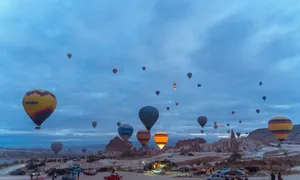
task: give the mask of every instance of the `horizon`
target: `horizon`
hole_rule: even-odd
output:
[[[97,144],[106,144],[117,135],[117,122],[133,125],[134,132],[129,141],[137,142],[136,132],[145,128],[138,116],[140,108],[150,105],[159,109],[159,118],[151,130],[153,136],[154,132],[164,131],[168,133],[170,143],[183,139],[201,137],[210,143],[228,135],[226,131],[230,129],[243,134],[258,129],[268,127],[268,122],[272,117],[280,115],[288,117],[295,124],[299,124],[298,116],[300,86],[296,83],[300,78],[298,71],[300,67],[298,44],[300,22],[295,21],[299,16],[300,6],[291,5],[267,0],[261,3],[241,1],[213,2],[170,0],[151,0],[147,1],[131,0],[125,2],[108,0],[83,2],[78,0],[68,1],[51,0],[35,1],[2,0],[0,4],[1,41],[0,62],[1,72],[0,81],[2,85],[0,107],[2,118],[0,122],[0,146],[29,148],[34,147],[49,148],[53,141],[60,141],[66,146]],[[57,103],[55,111],[42,125],[40,130],[35,130],[35,125],[23,109],[22,100],[25,93],[34,89],[44,89],[56,95]],[[202,129],[196,120],[200,116],[206,116],[209,120],[203,129],[205,135],[198,136]],[[97,127],[93,129],[91,121],[97,121]],[[213,127],[215,121],[220,126],[216,131]],[[111,71],[115,68],[119,69],[116,75]],[[190,79],[186,76],[190,71],[193,75]],[[177,89],[173,90],[173,83],[177,83]],[[72,53],[72,58],[67,57],[67,53]],[[256,113],[256,109],[260,109],[260,113]],[[268,99],[262,100],[263,95]],[[160,91],[159,96],[154,93]]]

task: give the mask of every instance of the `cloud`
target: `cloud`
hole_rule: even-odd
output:
[[[87,2],[73,1],[43,0],[43,2],[30,0],[22,1],[0,1],[0,36],[1,74],[0,78],[1,88],[0,110],[2,115],[0,123],[0,135],[8,136],[12,139],[24,136],[32,137],[37,134],[41,135],[40,140],[63,139],[67,140],[91,137],[89,143],[106,142],[117,133],[116,122],[128,123],[134,126],[135,132],[144,128],[138,117],[138,110],[147,104],[157,107],[160,112],[160,117],[151,132],[166,131],[172,141],[184,138],[190,138],[190,134],[197,134],[202,130],[197,121],[197,116],[204,115],[209,119],[204,131],[209,141],[215,140],[230,128],[243,133],[259,128],[267,127],[268,120],[277,115],[285,115],[298,124],[298,108],[300,99],[298,82],[299,78],[298,68],[299,46],[299,1],[291,1],[291,3],[274,2],[270,0],[258,3],[253,1],[220,1],[206,2],[187,0],[155,0],[143,1],[133,0],[129,2],[111,1],[91,1]],[[54,93],[58,101],[56,111],[43,123],[41,132],[34,131],[34,125],[22,108],[22,96],[31,89],[45,89]],[[213,122],[220,124],[230,124],[229,128],[213,130]],[[98,121],[97,129],[91,128],[91,121]],[[32,142],[29,138],[24,140],[24,146]],[[70,52],[74,55],[70,60],[65,55]],[[191,79],[186,78],[188,72],[194,73]],[[177,82],[177,90],[173,90],[172,85]],[[117,74],[112,73],[113,68],[119,69]],[[262,101],[261,96],[267,96],[267,101]],[[156,89],[161,91],[159,97],[155,93]],[[146,71],[141,70],[141,66],[146,66]],[[255,113],[256,109],[260,109],[260,114]],[[262,80],[263,86],[257,85]],[[199,89],[197,83],[203,85]],[[180,102],[177,107],[174,102]],[[231,111],[237,112],[232,116]],[[166,110],[167,105],[171,110]]]

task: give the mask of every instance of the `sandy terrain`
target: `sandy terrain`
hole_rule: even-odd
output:
[[[119,172],[119,174],[123,176],[123,180],[167,180],[184,180],[191,179],[206,180],[206,178],[175,178],[171,176],[166,175],[164,176],[158,176],[160,175],[154,176],[150,176],[142,174],[137,173],[125,172]],[[103,180],[105,176],[107,176],[110,174],[108,173],[98,173],[97,175],[93,176],[88,176],[82,175],[80,178],[80,180]],[[4,176],[0,176],[0,180],[28,180],[29,178],[28,176],[18,177]],[[300,175],[291,175],[289,176],[284,176],[283,179],[286,180],[298,180],[300,179]],[[268,177],[252,177],[254,178],[249,178],[249,180],[270,180],[270,178]],[[48,180],[52,178],[50,178],[45,178],[45,180]],[[59,180],[62,178],[58,178],[58,180]]]

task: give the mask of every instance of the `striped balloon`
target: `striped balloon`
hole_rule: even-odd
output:
[[[151,137],[151,132],[147,130],[139,130],[136,135],[137,138],[141,145],[144,147],[147,145]]]
[[[292,121],[286,117],[282,116],[275,116],[277,117],[273,117],[268,123],[268,128],[276,138],[282,142],[282,141],[286,139],[292,130],[293,128]]]
[[[168,141],[168,136],[166,132],[157,132],[154,136],[154,140],[160,149],[163,149],[166,144]]]
[[[133,132],[134,131],[132,126],[128,124],[121,124],[118,129],[118,133],[120,137],[121,137],[123,141],[126,141],[132,136]]]

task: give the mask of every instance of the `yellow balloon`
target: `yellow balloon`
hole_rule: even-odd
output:
[[[282,116],[275,116],[277,117],[273,117],[268,123],[268,128],[277,139],[281,141],[285,140],[288,136],[292,130],[293,129],[293,125],[291,120],[286,117]]]
[[[44,90],[33,90],[26,93],[23,98],[23,107],[27,114],[37,126],[36,129],[40,129],[41,124],[53,113],[56,107],[57,103],[57,101],[55,95],[48,91]]]

